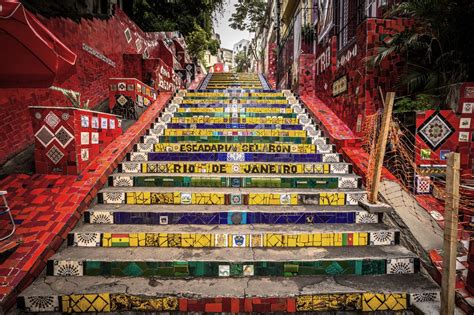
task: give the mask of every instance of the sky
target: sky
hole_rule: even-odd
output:
[[[221,39],[221,47],[233,50],[233,45],[242,39],[250,39],[250,33],[246,31],[241,31],[235,30],[229,27],[229,23],[228,20],[231,16],[235,9],[234,4],[237,3],[237,0],[227,0],[228,3],[225,6],[225,11],[223,16],[217,15],[216,17],[217,21],[215,21],[215,32],[219,34]]]

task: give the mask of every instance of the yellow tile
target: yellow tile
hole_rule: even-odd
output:
[[[332,233],[323,233],[321,234],[322,240],[322,246],[333,246],[334,242],[334,234]]]
[[[146,242],[145,244],[145,235],[147,234],[143,233],[138,233],[138,246],[145,246]]]
[[[282,247],[283,245],[283,236],[282,234],[266,233],[265,236],[265,247]]]
[[[168,247],[168,234],[166,233],[159,233],[158,238],[159,236],[159,246],[162,247]]]
[[[322,246],[322,234],[320,233],[314,233],[313,236],[313,246]]]
[[[297,235],[284,235],[283,242],[283,246],[290,247],[296,247],[297,245]]]
[[[102,246],[105,247],[110,247],[111,245],[111,233],[102,233]]]
[[[110,312],[110,295],[107,293],[100,294],[77,294],[65,296],[61,296],[63,312],[70,313],[76,312],[80,313],[87,312]]]
[[[195,241],[196,235],[192,234],[181,234],[181,247],[195,247]]]
[[[343,234],[345,233],[334,233],[334,246],[342,246],[343,244]]]

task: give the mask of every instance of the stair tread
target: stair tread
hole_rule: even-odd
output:
[[[163,279],[152,281],[148,278],[138,277],[120,277],[86,276],[73,278],[48,276],[40,278],[24,291],[21,296],[35,296],[64,295],[84,293],[125,293],[132,295],[152,296],[156,297],[158,291],[160,295],[171,295],[197,298],[214,297],[247,297],[252,296],[267,297],[286,297],[300,295],[344,293],[380,292],[391,293],[412,293],[435,292],[439,291],[438,286],[431,280],[421,274],[393,274],[389,275],[363,275],[320,276],[243,278],[197,278],[188,280],[184,279]]]
[[[123,224],[119,225],[111,224],[82,224],[77,226],[71,233],[153,233],[181,233],[184,231],[187,233],[210,233],[219,234],[232,233],[236,234],[255,233],[269,233],[269,232],[290,234],[295,233],[320,233],[343,232],[368,232],[389,231],[398,231],[398,230],[381,223],[334,224],[330,223],[322,223],[313,225],[293,224],[285,224],[231,225],[193,225],[189,224],[175,225],[157,225],[135,224]]]
[[[123,247],[106,248],[92,247],[67,247],[49,259],[51,260],[94,261],[138,261],[142,262],[151,261],[224,261],[228,262],[249,261],[304,261],[329,260],[385,259],[398,258],[415,258],[416,255],[402,246],[398,245],[391,246],[342,247],[296,248],[291,249],[277,248],[220,248],[204,249],[200,248],[132,247],[127,248]]]
[[[176,205],[162,204],[153,205],[153,207],[146,205],[109,204],[96,204],[95,206],[89,209],[89,211],[129,212],[150,212],[154,213],[167,212],[183,213],[204,212],[209,213],[246,211],[247,212],[283,213],[320,212],[342,212],[365,211],[359,206],[353,206],[349,205],[343,206],[326,206],[312,205],[290,206],[281,206],[275,207],[252,205],[181,205],[177,208]]]

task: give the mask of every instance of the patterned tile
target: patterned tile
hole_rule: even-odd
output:
[[[387,259],[387,274],[400,274],[415,273],[414,260],[413,258],[399,258],[397,259]]]
[[[96,247],[101,246],[101,233],[74,233],[74,237],[73,246],[86,247]]]
[[[64,156],[64,153],[58,148],[54,145],[50,148],[50,149],[46,154],[46,155],[54,164],[58,164]]]
[[[35,135],[36,139],[45,147],[47,147],[55,138],[55,136],[44,124],[37,132]]]
[[[365,211],[358,211],[357,213],[356,211],[356,216],[355,223],[378,223],[379,219],[378,218],[378,214],[374,213],[369,213]]]
[[[83,262],[81,261],[54,261],[54,271],[53,271],[55,276],[63,276],[67,277],[72,276],[83,276]]]
[[[60,120],[60,119],[54,112],[50,111],[47,115],[44,120],[49,127],[53,129],[59,124]]]
[[[370,235],[370,245],[394,245],[395,243],[395,232],[388,231],[385,231],[381,232],[371,232]]]
[[[55,135],[57,140],[64,149],[74,138],[74,136],[63,126],[62,126],[56,131]]]
[[[94,211],[90,211],[89,223],[94,224],[114,224],[114,216],[113,212],[93,210]]]
[[[418,129],[417,134],[432,148],[430,149],[436,150],[454,133],[454,129],[449,123],[439,112],[436,112],[428,118],[423,123]]]
[[[25,307],[25,311],[32,312],[58,312],[60,309],[59,300],[59,296],[27,296],[22,299],[24,299]]]

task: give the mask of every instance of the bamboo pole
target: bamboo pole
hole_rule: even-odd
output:
[[[395,92],[388,92],[385,99],[384,104],[384,109],[382,119],[380,132],[376,149],[373,177],[372,178],[370,190],[368,198],[369,203],[374,204],[377,202],[379,188],[380,184],[380,180],[385,152],[388,136],[389,129],[393,108],[395,96]]]
[[[443,268],[441,294],[441,314],[446,315],[450,315],[454,314],[455,304],[456,261],[457,251],[458,212],[459,204],[460,166],[460,153],[448,153],[446,180],[446,195],[444,221],[445,219],[444,230],[443,261]]]

